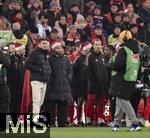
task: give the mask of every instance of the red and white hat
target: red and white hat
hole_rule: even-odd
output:
[[[18,45],[16,44],[15,50],[17,51],[21,50],[25,50],[25,45]]]
[[[83,43],[82,50],[82,51],[87,50],[91,48],[92,48],[92,44],[90,42],[86,41]]]
[[[61,46],[62,45],[58,42],[56,42],[51,45],[51,49],[54,50],[57,46]]]

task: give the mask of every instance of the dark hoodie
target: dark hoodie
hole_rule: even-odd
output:
[[[124,76],[126,69],[126,61],[127,55],[125,50],[123,49],[125,48],[122,48],[118,51],[115,62],[111,63],[110,63],[109,67],[114,70],[118,71],[117,75],[116,75],[111,78],[111,82],[109,92],[110,95],[119,97],[128,100],[126,99],[130,99],[133,92],[134,92],[134,88],[135,82],[128,82],[124,80]],[[127,47],[131,50],[136,54],[139,53],[139,50],[137,41],[133,39],[131,39],[129,40],[122,45],[122,46],[126,46]]]

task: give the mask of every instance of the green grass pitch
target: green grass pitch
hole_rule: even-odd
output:
[[[130,132],[129,133],[128,128],[121,128],[120,131],[116,132],[111,131],[111,128],[107,127],[100,127],[86,128],[82,128],[78,127],[80,128],[51,128],[50,133],[50,138],[150,138],[150,128],[142,128],[142,130],[137,132]]]

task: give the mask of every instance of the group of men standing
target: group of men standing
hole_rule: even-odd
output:
[[[137,41],[131,38],[127,38],[125,35],[126,39],[123,44],[113,57],[113,53],[114,49],[110,48],[112,51],[108,57],[103,55],[107,55],[107,47],[103,47],[100,40],[94,40],[91,44],[90,42],[84,43],[80,51],[81,52],[72,65],[69,59],[65,54],[62,45],[58,42],[51,44],[51,55],[49,54],[50,48],[50,42],[46,39],[39,39],[38,41],[37,48],[31,51],[25,62],[24,55],[24,51],[18,52],[17,56],[13,49],[13,43],[9,45],[9,57],[7,57],[1,52],[2,58],[0,58],[0,62],[2,65],[2,69],[7,68],[8,81],[8,85],[11,93],[11,100],[9,100],[8,95],[4,99],[4,95],[2,91],[0,91],[1,97],[0,95],[1,100],[2,98],[0,106],[1,113],[7,113],[9,109],[9,105],[10,101],[16,101],[19,103],[12,103],[10,107],[14,105],[10,111],[15,113],[20,112],[19,107],[15,108],[15,105],[20,105],[22,101],[19,101],[23,87],[22,80],[23,80],[22,75],[14,81],[15,78],[9,77],[19,73],[14,69],[17,67],[20,75],[24,73],[22,68],[30,69],[30,78],[32,90],[32,105],[33,121],[36,122],[38,121],[41,110],[50,114],[49,119],[51,126],[55,126],[55,117],[57,116],[58,127],[62,127],[66,126],[67,116],[67,108],[69,101],[74,102],[74,99],[77,103],[77,111],[78,123],[82,122],[81,121],[81,108],[83,101],[86,101],[85,108],[86,124],[89,125],[93,122],[93,115],[94,109],[96,109],[97,117],[97,124],[102,125],[100,124],[104,123],[103,114],[104,96],[110,95],[116,97],[116,112],[114,118],[115,124],[113,128],[114,131],[119,130],[121,118],[125,112],[132,125],[130,130],[134,131],[140,130],[139,124],[138,120],[130,103],[130,99],[133,91],[135,82],[136,82],[140,64],[138,45]],[[4,78],[4,82],[0,84],[4,90],[6,83]],[[110,73],[112,70],[112,76],[110,81]],[[3,99],[8,100],[2,103]],[[17,95],[16,98],[12,96]],[[2,111],[3,108],[6,111]],[[16,109],[16,111],[12,110]]]

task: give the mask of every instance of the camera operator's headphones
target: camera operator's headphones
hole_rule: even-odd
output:
[[[119,38],[125,42],[130,39],[132,38],[132,33],[130,31],[126,30],[125,30],[121,32],[119,36]]]

